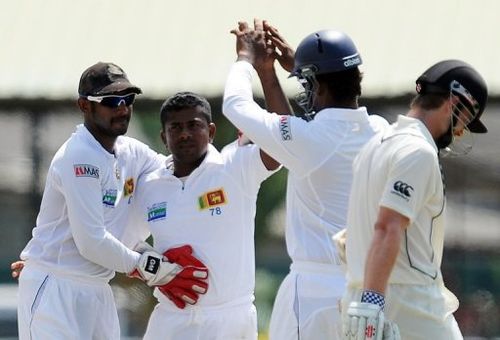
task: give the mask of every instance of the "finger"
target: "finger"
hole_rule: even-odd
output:
[[[248,24],[248,23],[244,21],[242,21],[238,22],[238,23],[240,31],[244,31],[243,32],[248,30],[249,29]]]
[[[285,38],[280,34],[276,28],[270,25],[269,25],[266,30],[266,33],[275,41],[279,41],[280,45],[290,48]]]
[[[242,32],[238,29],[234,29],[229,32],[232,34],[233,34],[238,37],[243,35],[244,33]]]
[[[179,287],[170,287],[168,291],[173,295],[178,298],[192,305],[196,303],[198,300],[198,295],[194,292],[189,290],[185,290]]]
[[[22,261],[16,261],[12,263],[11,264],[11,269],[14,270],[18,270],[23,268],[24,266],[24,262]]]
[[[191,255],[184,255],[180,257],[179,260],[180,261],[184,262],[185,264],[178,262],[183,266],[192,266],[202,268],[206,268],[206,267],[203,263],[193,256]]]
[[[257,18],[255,18],[254,21],[254,30],[257,31],[263,31],[264,27],[263,26],[263,21]]]
[[[169,290],[163,287],[158,287],[161,292],[177,306],[178,308],[183,309],[185,308],[186,304],[183,300],[177,297]]]
[[[183,309],[185,308],[186,304],[182,299],[177,297],[170,294],[167,294],[167,296],[178,308]]]
[[[269,38],[270,38],[274,46],[280,50],[280,51],[284,51],[288,49],[288,44],[287,44],[280,39],[274,36],[270,36]]]
[[[207,292],[208,288],[208,284],[207,282],[196,279],[177,277],[176,278],[169,283],[168,282],[168,287],[178,287],[187,290],[191,290],[198,293],[204,294]]]
[[[184,267],[184,269],[177,275],[180,277],[185,278],[204,279],[208,278],[208,270],[207,268],[197,267]]]

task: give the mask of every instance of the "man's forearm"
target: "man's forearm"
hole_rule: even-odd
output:
[[[384,294],[386,289],[389,278],[396,261],[398,255],[400,242],[400,230],[380,229],[376,229],[374,237],[366,259],[365,268],[364,289],[373,291]]]
[[[273,112],[284,115],[292,115],[292,110],[287,97],[286,97],[276,74],[274,67],[266,69],[256,69],[257,73],[261,82],[266,102],[266,106],[268,111]]]

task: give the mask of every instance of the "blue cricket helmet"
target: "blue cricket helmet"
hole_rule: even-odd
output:
[[[310,75],[311,71],[315,75],[342,71],[356,67],[362,64],[362,60],[351,38],[341,31],[335,30],[322,30],[313,33],[305,37],[298,46],[295,55],[295,59],[294,68],[290,76],[296,76],[301,77]]]

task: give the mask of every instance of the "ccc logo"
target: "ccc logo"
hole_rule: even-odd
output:
[[[394,190],[406,196],[406,197],[410,197],[411,195],[411,191],[415,190],[413,188],[413,187],[401,181],[396,181],[393,186]]]

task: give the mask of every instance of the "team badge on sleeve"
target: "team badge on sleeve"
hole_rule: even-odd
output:
[[[226,196],[224,191],[221,187],[220,189],[213,191],[208,192],[203,194],[203,195],[198,198],[199,209],[202,210],[221,205],[226,204]]]
[[[147,216],[147,221],[149,222],[162,219],[166,219],[165,218],[167,214],[167,203],[165,202],[161,202],[159,203],[155,203],[150,207],[147,208],[148,211]]]
[[[402,181],[399,180],[394,183],[392,188],[391,193],[395,194],[400,197],[406,200],[407,202],[410,198],[414,189],[412,186]]]
[[[74,173],[76,177],[86,177],[99,178],[99,168],[96,166],[88,164],[74,164]]]

